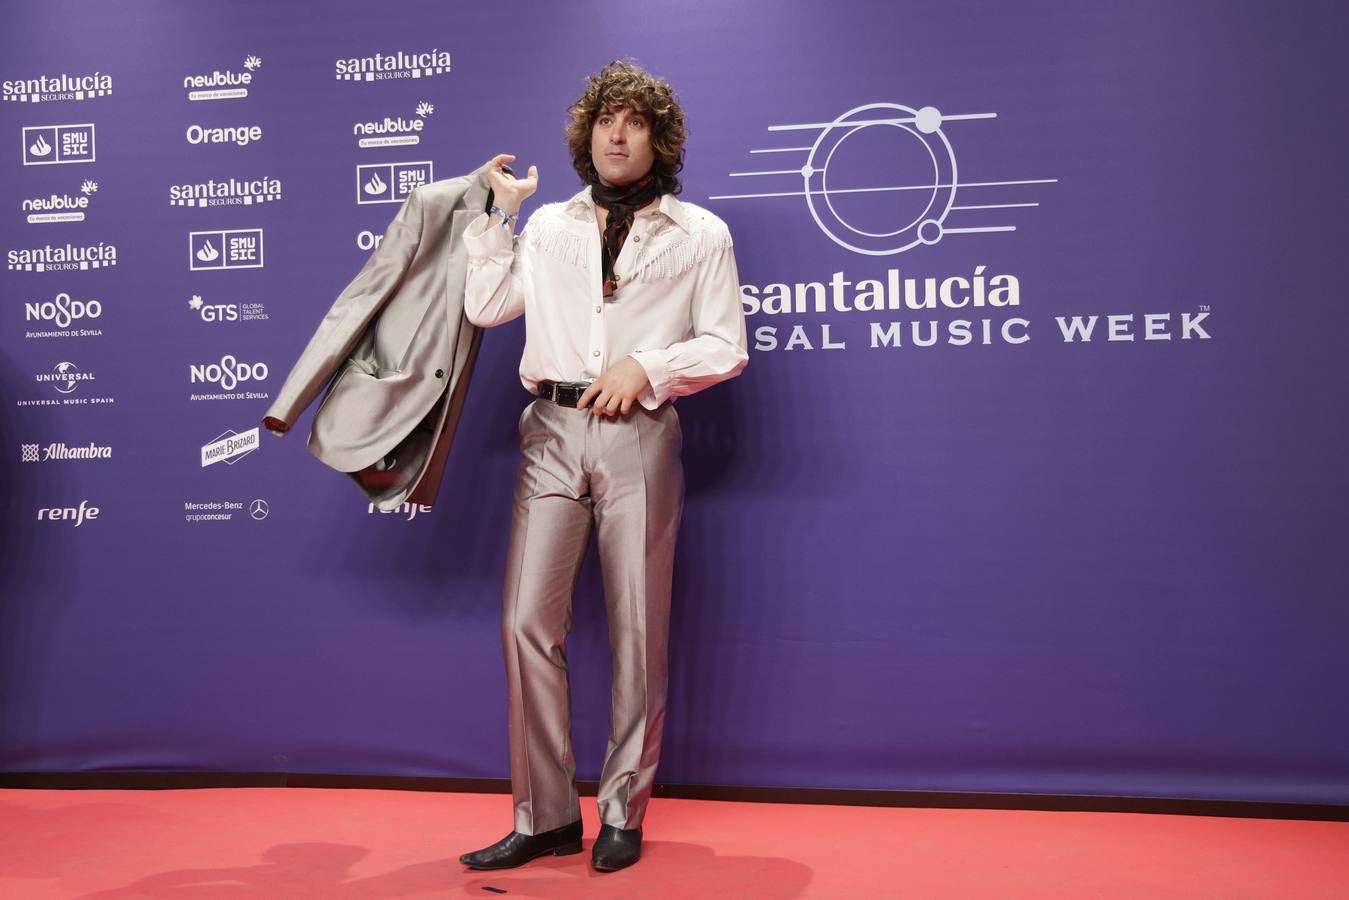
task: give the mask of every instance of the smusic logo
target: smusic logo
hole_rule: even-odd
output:
[[[23,145],[23,166],[87,163],[95,162],[95,125],[91,123],[79,124],[23,127],[22,131]]]
[[[189,234],[189,270],[218,270],[263,267],[263,230],[259,228],[215,231],[194,231]]]
[[[433,180],[433,161],[423,161],[410,163],[357,165],[357,204],[403,203],[415,188]]]

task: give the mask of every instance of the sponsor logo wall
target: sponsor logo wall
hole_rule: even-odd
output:
[[[810,4],[787,15],[768,4],[685,10],[659,27],[603,0],[589,18],[614,23],[601,34],[562,9],[541,9],[509,59],[502,56],[500,10],[421,2],[390,11],[339,0],[322,11],[245,0],[228,11],[91,8],[78,21],[32,1],[0,31],[0,251],[0,322],[14,576],[0,585],[57,634],[80,615],[152,661],[169,633],[250,703],[255,732],[224,733],[170,759],[145,748],[144,758],[191,769],[250,764],[317,771],[425,772],[428,751],[449,775],[506,775],[501,749],[477,732],[428,733],[447,717],[503,726],[494,697],[458,697],[446,708],[442,685],[500,679],[499,602],[519,441],[521,320],[485,335],[437,503],[383,510],[308,452],[311,407],[284,439],[260,429],[262,415],[339,292],[371,261],[391,220],[414,192],[510,151],[542,177],[520,220],[579,189],[563,134],[566,109],[605,59],[629,53],[673,82],[686,106],[688,138],[679,198],[724,220],[732,234],[751,363],[741,378],[679,401],[687,490],[675,584],[678,613],[663,782],[1128,795],[1199,790],[1243,800],[1241,782],[1270,784],[1268,799],[1324,803],[1324,771],[1345,771],[1349,732],[1324,725],[1349,668],[1325,623],[1342,604],[1328,535],[1337,534],[1344,467],[1324,448],[1346,445],[1337,336],[1349,316],[1328,294],[1343,218],[1332,210],[1345,142],[1336,116],[1287,114],[1290,96],[1309,109],[1331,109],[1343,13],[1310,34],[1272,4],[1098,4],[1087,13],[1003,4]],[[351,698],[405,696],[427,715],[369,740],[367,708],[336,724],[303,692],[317,686]],[[117,685],[157,702],[129,712],[124,733],[151,735],[200,707],[189,678]],[[577,746],[603,745],[609,673],[576,653]],[[21,696],[0,691],[0,702],[65,734],[88,708],[77,695]],[[580,574],[573,643],[607,645],[593,560]],[[1280,674],[1301,704],[1280,704],[1257,672],[1304,673],[1320,665],[1318,680]],[[262,618],[275,642],[240,643],[228,669],[216,642],[255,634]],[[131,681],[100,643],[69,652]],[[5,758],[0,769],[39,770],[62,755]],[[1260,770],[1267,759],[1308,759],[1305,772]],[[821,747],[858,770],[820,771]],[[1195,787],[1191,773],[1222,770],[1233,779]],[[1250,127],[1262,110],[1276,110],[1277,130]],[[578,777],[596,778],[599,761],[578,757]]]

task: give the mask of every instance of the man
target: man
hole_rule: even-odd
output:
[[[580,853],[582,830],[570,737],[569,688],[564,643],[571,624],[571,596],[593,525],[597,537],[613,661],[611,734],[597,792],[602,829],[592,851],[592,867],[610,872],[638,861],[643,821],[659,758],[666,698],[668,625],[674,548],[683,502],[682,433],[672,401],[739,374],[748,361],[737,271],[729,232],[719,217],[677,198],[685,135],[682,111],[669,84],[626,61],[613,61],[587,80],[585,94],[570,108],[567,136],[574,167],[586,186],[568,201],[539,207],[517,238],[513,227],[523,203],[538,187],[536,166],[522,180],[501,168],[516,157],[504,153],[491,160],[495,207],[469,224],[464,234],[469,259],[464,310],[471,323],[487,327],[526,316],[526,340],[519,372],[524,387],[537,396],[520,417],[522,457],[517,474],[503,598],[502,637],[507,675],[514,831],[460,861],[477,869],[511,868],[543,854]]]

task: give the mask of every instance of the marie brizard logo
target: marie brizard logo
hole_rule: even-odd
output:
[[[769,125],[768,131],[815,133],[810,145],[753,149],[752,154],[783,154],[799,166],[730,173],[730,177],[794,177],[801,189],[709,196],[714,201],[804,196],[809,213],[820,230],[839,246],[860,254],[876,256],[897,254],[921,245],[935,244],[947,235],[1015,231],[1015,224],[985,224],[990,212],[1038,207],[1038,203],[1025,201],[1017,190],[1027,185],[1056,183],[1058,179],[1041,179],[960,181],[954,148],[943,127],[950,122],[996,118],[997,113],[944,114],[931,105],[916,109],[896,103],[876,103],[855,107],[827,123]],[[958,191],[981,189],[976,202],[956,204]]]

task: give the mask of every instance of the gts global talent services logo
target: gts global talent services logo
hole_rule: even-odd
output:
[[[364,149],[414,145],[419,144],[426,121],[435,111],[434,105],[427,101],[422,101],[417,104],[414,116],[405,119],[401,116],[393,117],[386,116],[382,121],[357,122],[353,128],[353,132],[358,139],[358,147]]]
[[[210,207],[259,204],[282,199],[282,181],[277,178],[267,177],[252,179],[237,179],[232,177],[224,180],[212,180],[174,185],[169,188],[169,205],[178,206]]]
[[[194,231],[189,234],[189,270],[219,270],[249,268],[260,268],[264,266],[263,245],[263,230],[259,228],[210,231]]]
[[[403,203],[415,188],[433,181],[433,161],[422,162],[357,165],[357,204]]]
[[[99,189],[98,183],[91,180],[84,180],[77,195],[64,194],[52,194],[46,197],[27,198],[22,202],[21,209],[27,213],[26,221],[30,224],[83,221],[91,198]]]
[[[23,166],[89,163],[96,161],[96,129],[93,123],[32,126],[22,128],[23,154]]]
[[[400,50],[390,53],[379,53],[369,56],[335,60],[335,76],[337,80],[366,81],[405,78],[421,78],[448,73],[451,69],[451,55],[448,50],[433,49],[424,51],[410,51]]]
[[[5,80],[0,83],[0,98],[5,102],[17,102],[36,103],[69,100],[80,101],[113,94],[113,80],[110,74],[95,71],[91,74],[72,75],[68,73],[46,74],[34,78]]]
[[[256,302],[236,303],[207,303],[201,295],[193,295],[187,305],[205,323],[233,323],[243,321],[263,321],[269,318],[264,305]]]
[[[248,96],[248,87],[253,81],[256,72],[262,65],[262,59],[254,54],[244,58],[242,66],[244,71],[240,72],[229,69],[223,70],[214,70],[210,73],[184,76],[183,88],[188,91],[187,98],[192,101],[200,101],[244,98]]]

